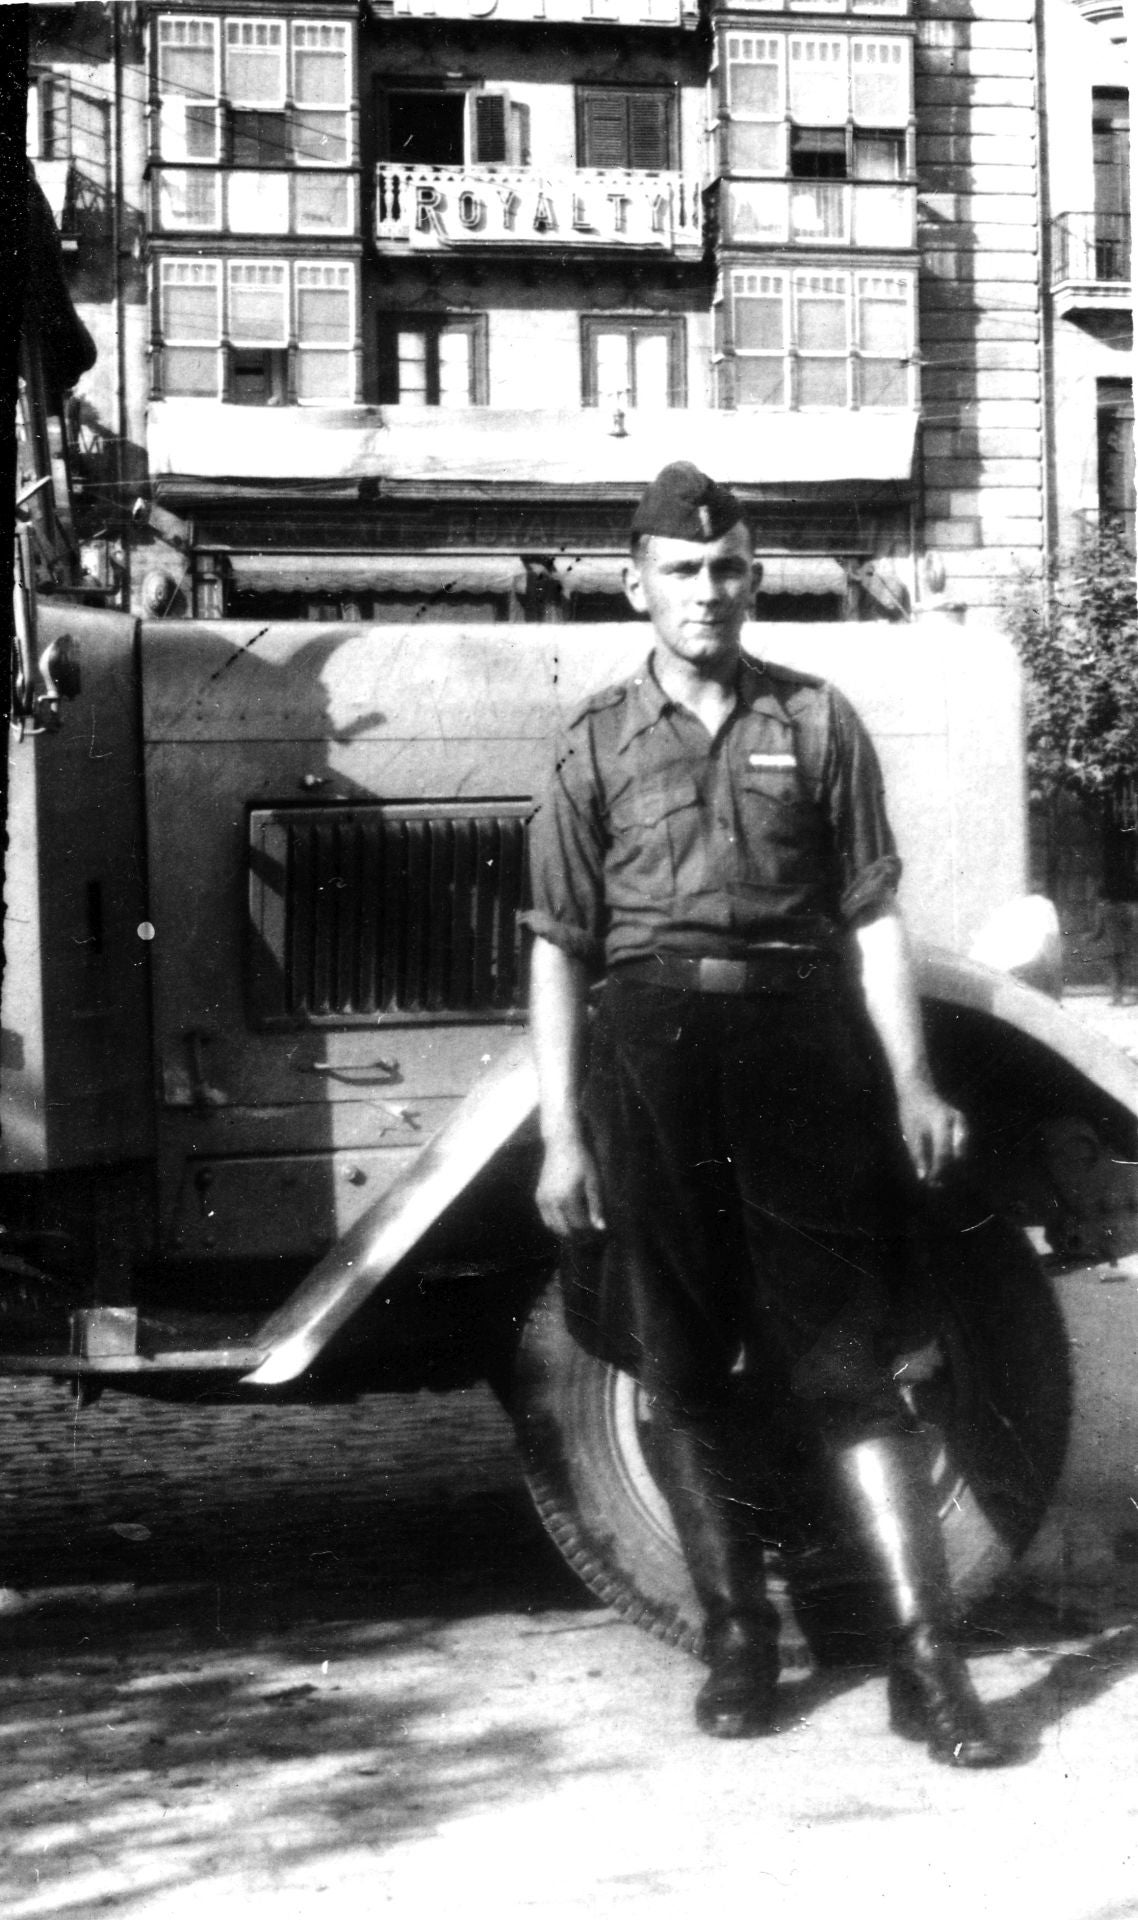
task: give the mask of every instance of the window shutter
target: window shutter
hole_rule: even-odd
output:
[[[582,102],[583,150],[581,160],[582,166],[597,168],[618,168],[629,166],[627,96],[618,92],[585,93]]]
[[[504,163],[507,159],[507,101],[503,94],[486,93],[475,96],[475,124],[476,160],[491,164]]]
[[[645,93],[629,93],[629,156],[627,164],[634,169],[656,170],[665,169],[670,165],[670,98],[665,94]]]

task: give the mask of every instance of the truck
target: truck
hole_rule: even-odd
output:
[[[576,701],[645,657],[644,624],[456,627],[149,619],[43,597],[24,640],[10,736],[0,1061],[0,1374],[52,1376],[70,1413],[109,1390],[168,1399],[318,1401],[492,1383],[514,1421],[525,1477],[548,1533],[594,1593],[655,1632],[696,1648],[699,1614],[644,1441],[652,1412],[634,1381],[574,1345],[559,1310],[557,1256],[533,1205],[538,1153],[535,1076],[526,1031],[526,837],[554,732]],[[938,1319],[900,1363],[904,1394],[935,1435],[935,1476],[944,1535],[962,1606],[985,1594],[1018,1558],[1041,1572],[1102,1571],[1134,1553],[1137,1458],[1130,1378],[1138,1331],[1138,1066],[1022,977],[967,956],[1027,888],[1021,685],[1007,641],[944,616],[909,625],[748,626],[747,649],[833,678],[861,710],[883,757],[934,1074],[970,1124],[967,1182],[937,1201],[931,1241]],[[839,1546],[809,1567],[776,1568],[788,1620],[811,1621],[821,1649],[857,1578]]]

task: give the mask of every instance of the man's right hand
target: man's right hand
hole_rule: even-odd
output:
[[[605,1232],[601,1185],[596,1163],[580,1137],[548,1140],[536,1193],[537,1204],[544,1224],[559,1237]]]

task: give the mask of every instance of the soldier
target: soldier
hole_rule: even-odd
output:
[[[851,706],[824,681],[745,658],[740,640],[759,572],[737,498],[687,463],[672,464],[646,490],[634,515],[627,595],[655,630],[652,657],[632,678],[592,696],[569,720],[534,833],[532,1010],[545,1156],[536,1197],[546,1225],[563,1239],[568,1322],[594,1353],[635,1373],[650,1397],[652,1455],[704,1615],[709,1674],[696,1699],[697,1726],[717,1738],[762,1735],[774,1727],[778,1620],[763,1586],[764,1515],[753,1513],[755,1476],[804,1437],[817,1446],[884,1577],[896,1621],[889,1679],[891,1725],[948,1764],[976,1768],[1005,1762],[947,1628],[948,1577],[923,1449],[892,1380],[889,1328],[897,1258],[917,1181],[936,1181],[963,1144],[963,1120],[932,1087],[895,889],[900,873],[874,749]],[[599,974],[605,975],[586,1050],[586,997]]]

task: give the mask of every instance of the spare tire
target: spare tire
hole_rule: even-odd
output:
[[[987,1593],[1031,1539],[1050,1501],[1065,1455],[1072,1397],[1063,1317],[1038,1260],[1022,1233],[995,1217],[938,1246],[937,1331],[933,1354],[915,1358],[905,1396],[935,1437],[933,1477],[955,1591],[961,1607]],[[509,1397],[528,1486],[542,1521],[562,1554],[594,1594],[632,1621],[676,1644],[699,1650],[700,1613],[666,1503],[648,1467],[642,1440],[647,1411],[641,1391],[629,1376],[589,1355],[569,1336],[556,1280],[534,1301],[522,1330]],[[852,1571],[832,1562],[821,1583],[812,1575],[813,1612],[825,1619],[825,1585],[838,1597]],[[788,1651],[796,1639],[777,1568],[771,1589],[786,1611]],[[815,1652],[826,1658],[825,1634],[805,1625]]]

